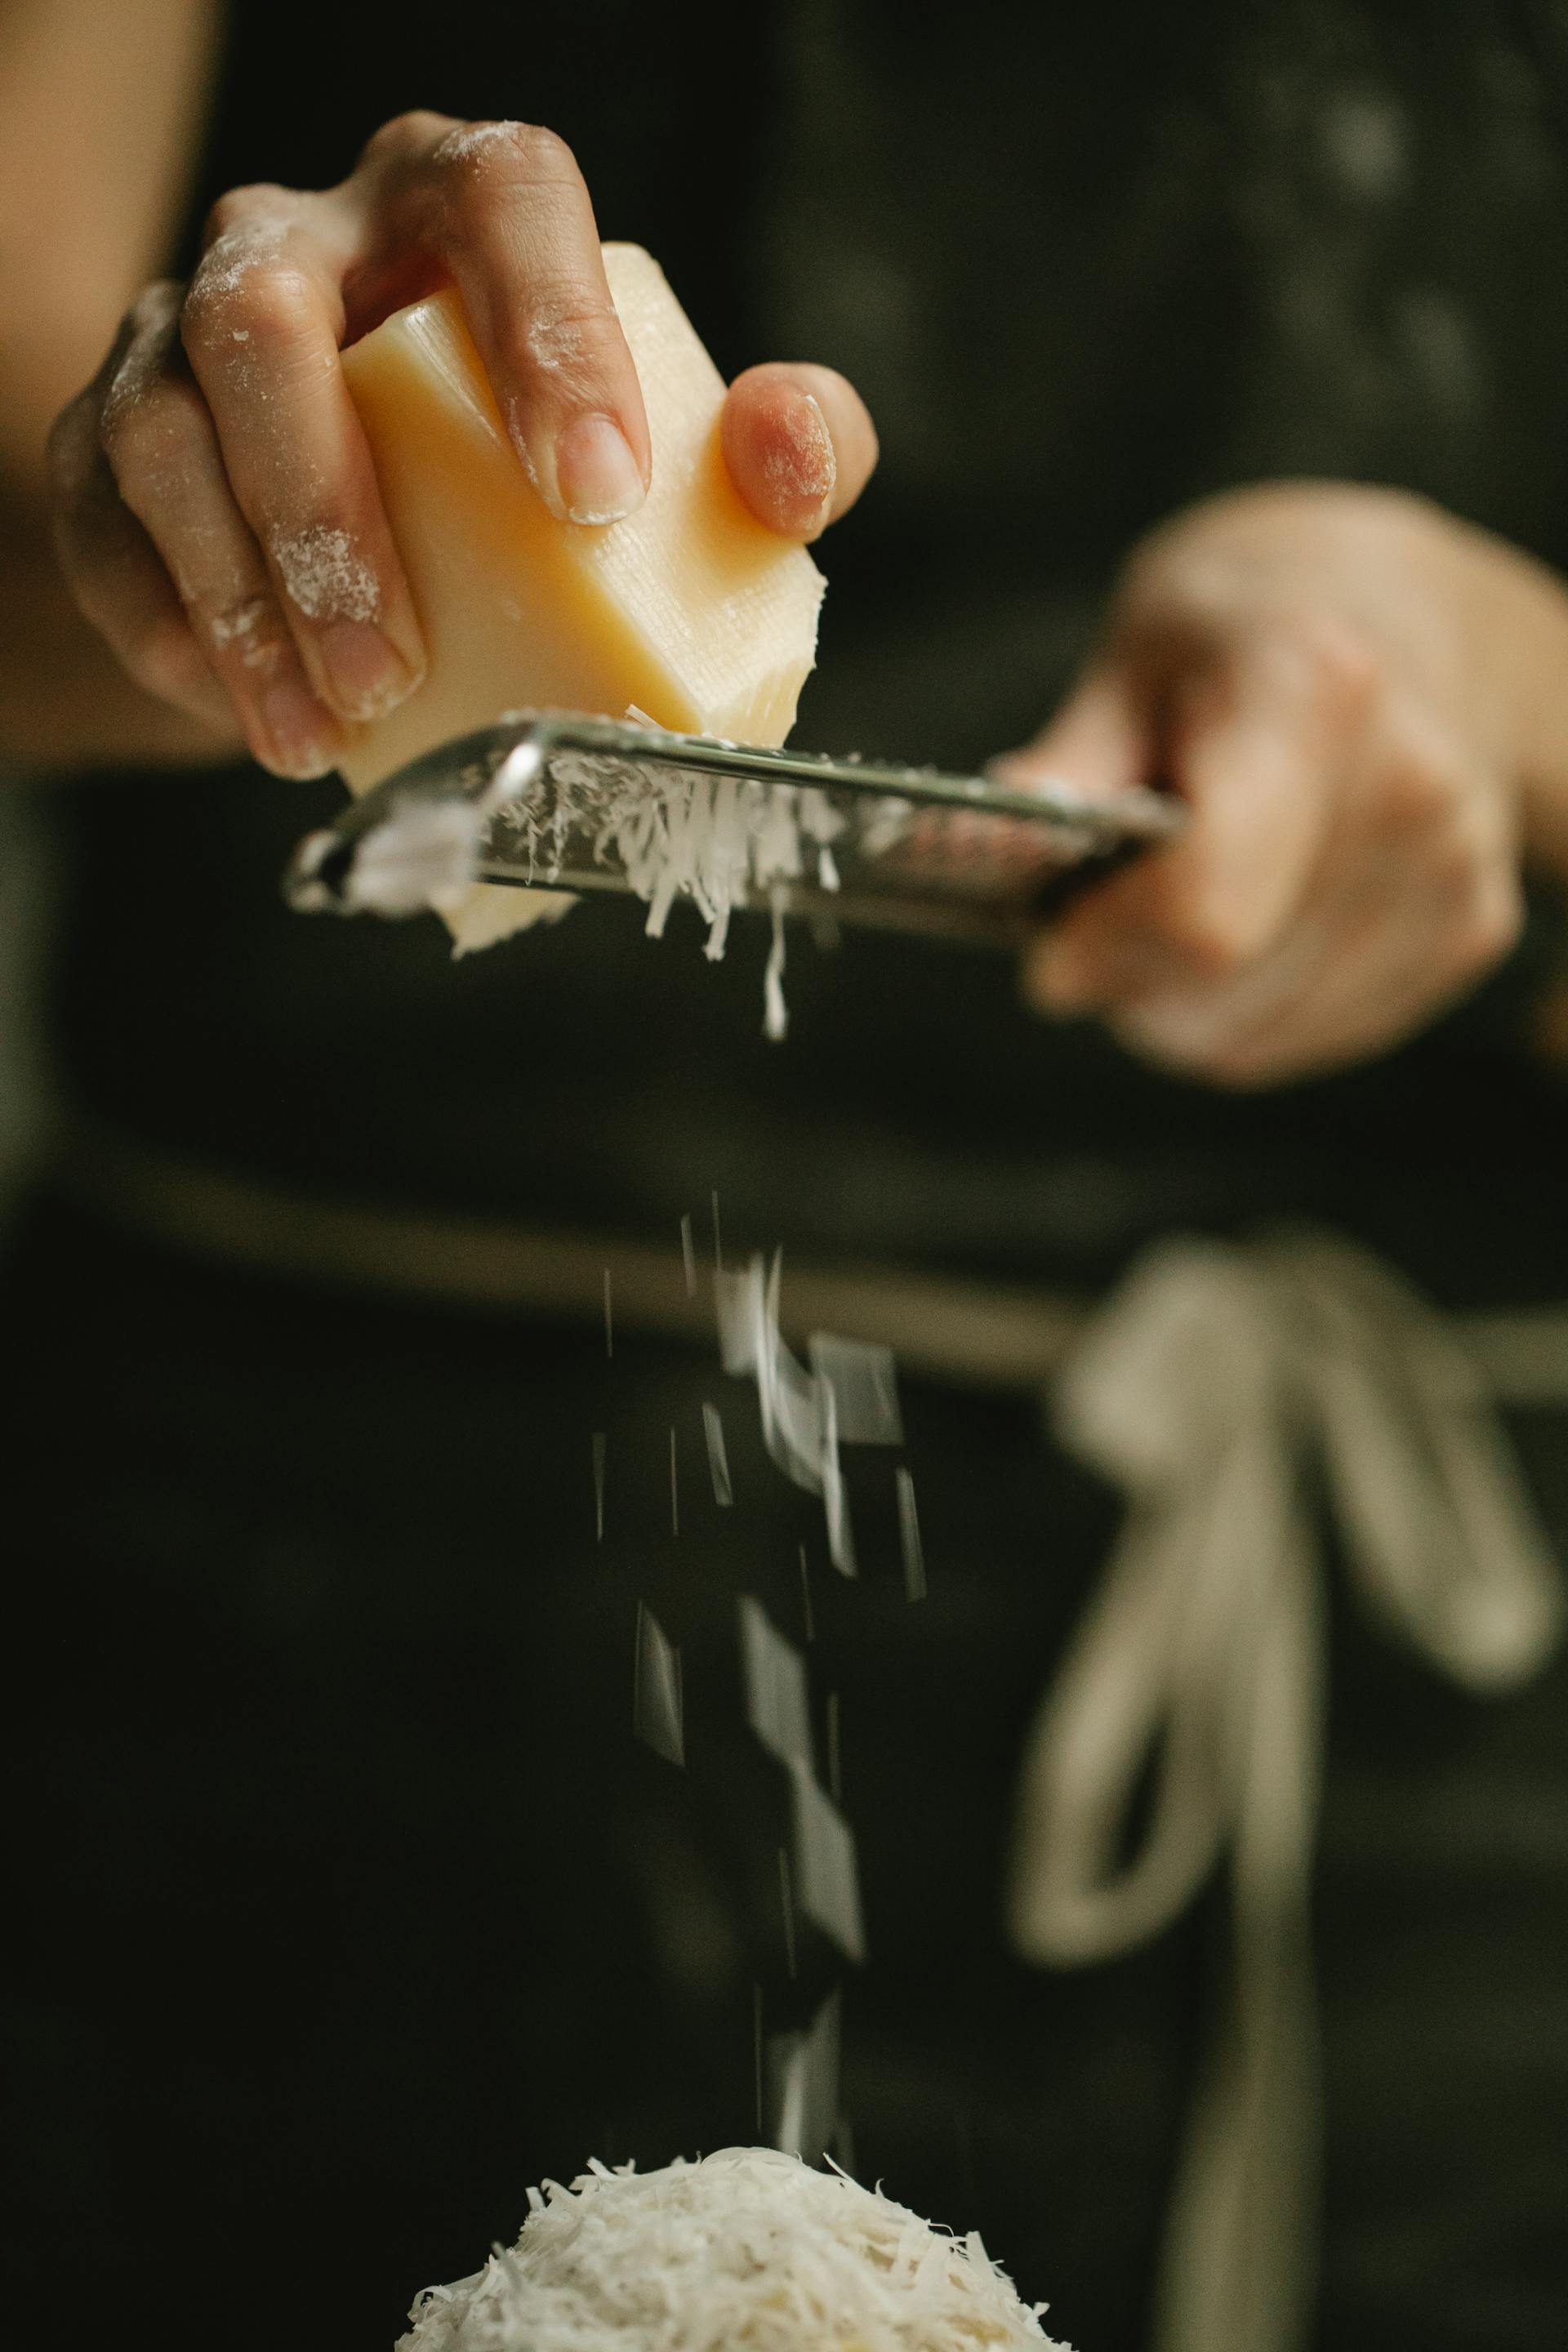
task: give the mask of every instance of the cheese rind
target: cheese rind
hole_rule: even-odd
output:
[[[426,635],[430,667],[422,686],[388,717],[357,730],[341,771],[356,793],[431,748],[515,709],[567,708],[618,716],[634,707],[663,727],[773,745],[784,740],[813,660],[823,579],[804,548],[784,542],[752,517],[731,482],[719,441],[724,383],[652,257],[634,245],[603,248],[611,291],[642,384],[652,447],[652,483],[641,509],[603,528],[557,521],[541,500],[506,430],[454,291],[444,291],[395,315],[343,354],[344,374],[369,441],[384,504]],[[460,948],[485,944],[561,908],[546,894],[479,887],[448,919]]]

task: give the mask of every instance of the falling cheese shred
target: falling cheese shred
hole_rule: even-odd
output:
[[[960,2241],[839,2172],[820,2172],[773,2149],[732,2148],[645,2175],[595,2166],[571,2184],[530,2192],[531,2213],[514,2247],[498,2250],[475,2276],[421,2294],[396,2352],[972,2352],[972,2347],[1026,2346],[1033,2352],[1066,2352],[1043,2334],[1040,2306],[1026,2306],[973,2233]]]

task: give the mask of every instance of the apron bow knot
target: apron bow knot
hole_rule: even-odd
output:
[[[1317,2070],[1308,1906],[1321,1764],[1325,1662],[1319,1509],[1332,1513],[1352,1582],[1366,1608],[1449,1676],[1477,1692],[1500,1692],[1529,1677],[1550,1654],[1563,1615],[1563,1583],[1476,1368],[1434,1309],[1379,1263],[1337,1239],[1289,1234],[1248,1249],[1191,1239],[1161,1245],[1142,1259],[1090,1328],[1058,1382],[1053,1407],[1062,1442],[1127,1492],[1129,1509],[1109,1568],[1035,1722],[1021,1769],[1009,1901],[1011,1937],[1024,1958],[1061,1967],[1106,1958],[1149,1940],[1178,1916],[1223,1859],[1229,1869],[1232,1957],[1216,2032],[1202,2064],[1172,2203],[1157,2300],[1156,2352],[1291,2352],[1307,2331],[1318,2162]],[[1140,1845],[1125,1854],[1128,1816],[1152,1774],[1152,1800]]]

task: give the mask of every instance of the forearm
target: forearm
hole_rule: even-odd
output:
[[[92,373],[128,301],[161,262],[184,204],[222,12],[213,0],[0,0],[0,312],[7,325],[0,348],[0,762],[42,767],[222,756],[229,747],[132,684],[67,594],[50,540],[44,452],[51,420]]]

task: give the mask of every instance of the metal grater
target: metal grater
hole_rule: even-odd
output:
[[[644,898],[656,932],[676,898],[692,898],[721,940],[731,907],[819,917],[918,936],[1006,942],[1018,939],[1053,898],[1180,831],[1185,810],[1171,796],[1141,788],[1095,802],[1058,781],[1015,788],[993,778],[742,745],[568,712],[515,714],[413,761],[299,845],[284,879],[285,897],[297,910],[402,915],[453,904],[474,882]]]

